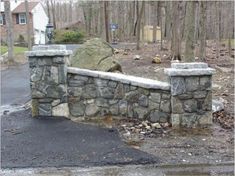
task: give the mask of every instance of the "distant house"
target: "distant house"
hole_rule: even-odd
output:
[[[28,2],[29,6],[29,14],[30,32],[32,39],[33,43],[36,44],[45,44],[46,42],[46,26],[48,23],[48,18],[42,5],[40,2]],[[22,36],[25,41],[27,41],[27,27],[26,14],[25,5],[24,1],[11,1],[11,7],[13,24],[14,38],[16,42],[20,40],[22,40]],[[1,4],[1,13],[0,17],[1,35],[1,39],[2,41],[6,41],[6,24],[4,10],[4,5],[2,1]]]

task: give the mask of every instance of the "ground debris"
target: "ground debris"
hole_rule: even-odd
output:
[[[116,124],[116,126],[118,129],[119,133],[124,141],[129,145],[133,146],[137,146],[141,144],[143,140],[147,137],[151,138],[156,137],[161,137],[165,135],[170,128],[170,124],[168,123],[151,123],[150,121],[144,120],[146,121],[141,121],[136,119],[132,119],[124,120],[124,119],[118,122],[120,124]]]
[[[221,127],[225,129],[233,129],[234,127],[234,117],[227,113],[226,111],[222,110],[221,111],[215,112],[213,114],[213,122],[216,123],[220,124]]]
[[[141,58],[141,56],[139,55],[135,55],[133,59],[136,60],[140,60]]]
[[[19,129],[4,129],[4,132],[9,132],[13,135],[17,135],[23,133],[22,131],[19,131]]]
[[[161,64],[161,57],[160,59],[159,55],[157,55],[152,59],[152,63],[159,64]]]

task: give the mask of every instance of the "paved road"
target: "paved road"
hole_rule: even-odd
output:
[[[144,152],[126,146],[120,139],[118,133],[115,129],[107,129],[99,127],[93,125],[81,124],[73,122],[64,118],[48,118],[44,117],[40,119],[32,118],[30,110],[25,110],[12,113],[9,115],[3,115],[1,119],[2,124],[1,133],[1,164],[2,168],[46,167],[65,167],[76,166],[83,167],[109,165],[138,164],[158,163],[158,158]]]

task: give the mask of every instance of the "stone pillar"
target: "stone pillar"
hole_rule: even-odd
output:
[[[170,80],[171,90],[171,122],[174,127],[198,127],[202,125],[208,125],[212,123],[212,76],[214,69],[208,67],[207,63],[198,63],[172,63],[170,69],[165,69],[165,73],[169,76]]]
[[[32,103],[32,117],[39,116],[63,116],[68,117],[69,113],[67,101],[67,65],[69,61],[69,57],[72,52],[67,50],[65,46],[59,45],[50,45],[46,46],[35,46],[32,51],[26,52],[26,56],[28,57],[30,70],[30,80]]]

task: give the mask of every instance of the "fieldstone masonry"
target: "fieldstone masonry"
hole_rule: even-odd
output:
[[[68,106],[67,101],[67,65],[69,61],[69,57],[72,53],[72,51],[67,51],[65,46],[36,46],[38,47],[33,47],[33,51],[25,53],[28,57],[29,61],[30,73],[30,80],[32,103],[32,116],[68,116],[69,114]]]
[[[207,67],[209,66],[205,63],[173,63],[169,69],[165,69],[165,73],[169,75],[170,79],[171,89],[171,122],[173,126],[192,127],[203,125],[207,125],[212,123],[212,75],[215,70]]]
[[[65,49],[65,46],[60,46],[52,45],[50,46],[38,46],[33,48],[33,51],[26,53],[29,59],[30,71],[30,81],[32,93],[32,116],[64,116],[68,118],[79,118],[79,119],[109,115],[120,117],[131,118],[147,119],[153,122],[171,122],[174,126],[195,127],[201,125],[207,125],[212,122],[211,107],[212,98],[211,81],[213,70],[204,63],[173,63],[171,68],[164,70],[169,76],[170,82],[164,82],[116,73],[94,71],[72,67],[69,67],[69,56],[73,53]]]
[[[70,113],[71,117],[89,117],[109,115],[113,115],[123,117],[132,118],[147,119],[153,122],[166,122],[170,120],[170,114],[171,110],[170,103],[170,84],[153,80],[129,76],[117,73],[112,73],[88,70],[69,67],[68,70],[68,98]]]

